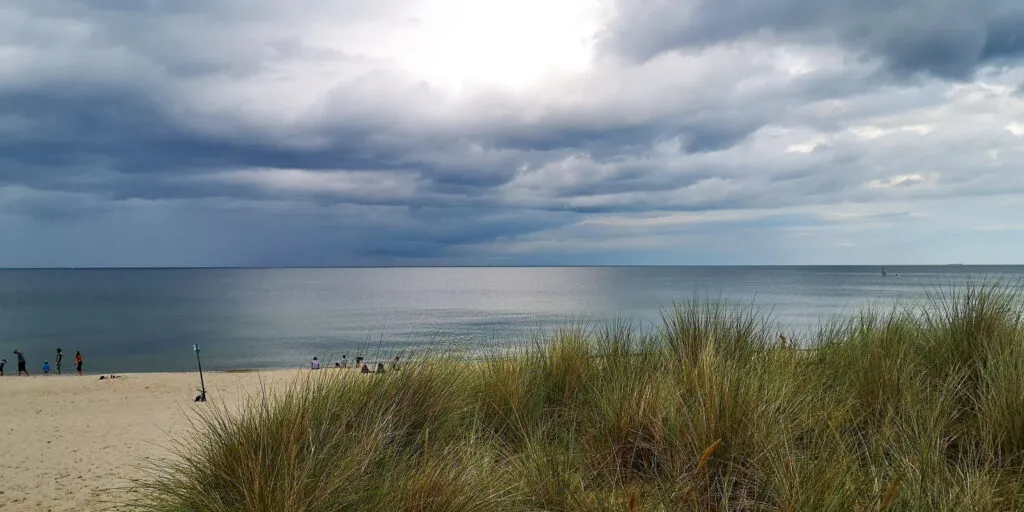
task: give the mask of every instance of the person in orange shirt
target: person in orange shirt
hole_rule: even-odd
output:
[[[75,360],[76,368],[79,376],[83,376],[83,357],[80,352],[81,351],[76,351]]]

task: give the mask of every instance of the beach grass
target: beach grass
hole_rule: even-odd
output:
[[[548,339],[504,356],[471,363],[454,354],[425,358],[388,373],[365,375],[316,371],[281,394],[262,393],[240,410],[210,409],[201,415],[191,436],[181,441],[177,458],[156,465],[133,492],[135,509],[167,512],[391,510],[410,511],[897,511],[1024,510],[1024,302],[1011,285],[980,284],[937,292],[927,303],[872,311],[822,325],[811,349],[781,343],[776,326],[763,311],[712,301],[691,300],[666,310],[659,328],[645,329],[627,321],[567,326]]]

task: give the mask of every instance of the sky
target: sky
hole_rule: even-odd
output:
[[[1024,264],[1024,2],[1014,0],[9,0],[0,3],[0,267],[462,265]]]

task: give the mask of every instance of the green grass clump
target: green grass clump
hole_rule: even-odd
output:
[[[664,313],[661,328],[646,330],[624,320],[593,328],[578,324],[558,331],[551,340],[476,364],[453,356],[429,358],[382,375],[340,375],[321,371],[278,395],[264,394],[237,412],[211,408],[180,447],[178,457],[159,466],[136,488],[134,508],[157,512],[394,510],[407,511],[663,511],[686,510],[750,511],[1015,510],[1024,508],[1024,307],[1012,288],[983,285],[954,290],[919,307],[872,311],[821,327],[818,345],[807,350],[777,343],[778,331],[766,314],[717,302],[689,301]]]

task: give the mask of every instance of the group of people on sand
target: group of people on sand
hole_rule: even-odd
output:
[[[355,358],[355,367],[360,369],[360,373],[385,373],[385,366],[383,362],[378,362],[376,366],[376,372],[371,371],[367,363],[364,362],[364,358],[360,356]],[[334,368],[339,369],[348,369],[348,364],[347,355],[343,354],[340,361],[334,362]],[[321,363],[315,355],[311,362],[311,370],[317,370],[321,369]],[[396,356],[390,363],[392,371],[398,370],[400,357]]]
[[[20,350],[16,349],[13,351],[17,358],[18,375],[30,376],[30,374],[27,368],[26,360],[24,355]],[[62,375],[63,352],[61,348],[56,348],[55,368],[57,375]],[[80,351],[76,351],[75,360],[75,366],[78,376],[84,375],[83,370],[84,359]],[[42,366],[42,372],[44,376],[49,376],[51,369],[49,360],[44,360]],[[0,376],[4,376],[4,370],[7,363],[7,359],[0,359]]]

